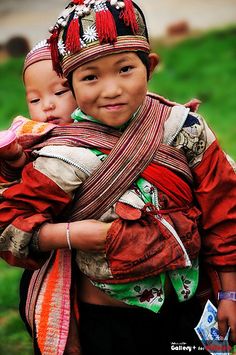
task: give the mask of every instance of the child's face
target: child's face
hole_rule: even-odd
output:
[[[26,93],[26,98],[31,119],[40,122],[48,122],[56,124],[72,123],[71,114],[77,106],[75,99],[71,91],[68,86],[67,80],[58,76],[52,68],[52,62],[49,60],[42,60],[31,65],[25,70],[24,78]]]
[[[83,112],[98,120],[102,123],[112,127],[118,127],[126,123],[136,111],[143,102],[147,92],[147,73],[146,68],[142,62],[136,54],[132,52],[126,52],[122,53],[109,55],[87,63],[77,68],[73,73],[73,85],[74,91],[78,105]]]

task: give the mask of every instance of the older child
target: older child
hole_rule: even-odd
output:
[[[205,122],[200,116],[154,95],[147,95],[147,79],[157,63],[157,57],[150,52],[145,22],[141,9],[127,0],[123,2],[111,1],[74,1],[67,8],[56,24],[51,38],[52,54],[55,69],[60,69],[60,63],[64,74],[72,84],[79,109],[74,116],[81,122],[70,130],[67,141],[59,138],[60,129],[54,129],[48,141],[37,148],[39,157],[33,165],[26,167],[22,177],[31,184],[31,196],[38,194],[38,201],[34,202],[24,197],[21,210],[16,219],[10,208],[22,198],[24,185],[17,189],[9,188],[4,195],[2,229],[1,237],[8,241],[2,254],[5,258],[8,251],[8,261],[27,263],[33,259],[27,248],[31,238],[40,252],[58,249],[43,267],[33,275],[27,301],[29,308],[29,322],[34,329],[41,353],[63,353],[67,336],[69,299],[76,303],[74,288],[78,279],[77,268],[73,266],[72,294],[68,295],[70,263],[70,255],[65,247],[78,249],[80,267],[98,287],[103,287],[107,294],[94,287],[86,276],[81,274],[78,289],[80,320],[79,331],[83,354],[141,354],[151,352],[157,338],[156,346],[163,354],[171,351],[169,339],[176,341],[195,341],[188,330],[192,323],[189,297],[194,295],[198,279],[197,259],[200,243],[198,224],[201,215],[200,226],[203,231],[203,249],[207,263],[218,268],[223,291],[218,310],[220,329],[223,336],[227,327],[231,325],[231,338],[235,343],[235,303],[227,298],[229,291],[235,292],[235,205],[235,173]],[[71,220],[85,219],[79,222],[50,224],[53,216],[64,213],[64,206],[71,202],[75,188],[82,182],[78,177],[77,145],[98,149],[104,153],[110,153],[103,163],[85,182],[79,192]],[[103,216],[132,184],[135,198],[133,205],[116,203],[115,211],[119,217],[111,226],[91,219]],[[157,315],[137,307],[127,307],[123,302],[131,303],[133,297],[137,305],[145,304],[146,308],[152,309],[151,304],[155,300]],[[56,170],[55,156],[65,162],[64,169]],[[136,196],[144,203],[140,206],[135,204]],[[62,140],[68,149],[59,149]],[[227,178],[222,178],[220,172],[223,168]],[[183,303],[176,302],[174,293]],[[55,314],[61,320],[55,324]],[[5,229],[6,220],[12,224]],[[109,293],[121,301],[109,297]],[[220,205],[215,204],[216,195]],[[99,156],[101,152],[91,151]],[[56,203],[51,206],[52,197]],[[141,174],[145,181],[138,179]],[[9,241],[8,235],[15,237]],[[50,188],[54,190],[51,196]]]
[[[52,63],[50,46],[47,40],[43,40],[36,44],[26,57],[23,69],[23,78],[25,87],[27,104],[30,116],[32,121],[20,116],[15,119],[11,129],[0,133],[0,159],[5,161],[1,161],[0,166],[1,174],[7,180],[12,180],[19,173],[18,169],[23,167],[29,159],[27,152],[22,150],[25,145],[29,148],[29,145],[38,140],[57,124],[67,124],[73,122],[71,115],[77,106],[76,102],[65,78],[58,76],[52,68]],[[20,136],[17,141],[17,135]],[[23,146],[20,144],[22,142]]]

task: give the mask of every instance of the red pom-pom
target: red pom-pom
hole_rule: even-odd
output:
[[[79,19],[77,18],[73,18],[69,25],[67,32],[66,39],[66,47],[70,52],[74,53],[80,50],[81,46],[80,39],[80,30]]]
[[[135,13],[134,7],[132,3],[132,0],[124,0],[125,6],[123,10],[122,10],[120,14],[120,18],[124,20],[125,25],[130,26],[132,30],[133,34],[136,34],[138,30],[138,25]]]
[[[60,77],[62,75],[62,71],[59,58],[58,43],[59,29],[57,28],[55,28],[52,33],[52,34],[49,39],[48,42],[50,45],[53,68],[57,73]]]
[[[113,43],[117,41],[117,33],[115,21],[112,15],[108,9],[104,9],[96,12],[96,28],[100,44],[105,43]]]

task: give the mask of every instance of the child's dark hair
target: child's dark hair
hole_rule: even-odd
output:
[[[142,51],[138,51],[136,52],[135,52],[146,68],[147,72],[147,80],[149,80],[150,74],[150,63],[148,53],[146,53]],[[74,96],[75,96],[74,93],[72,82],[72,80],[73,72],[70,72],[67,78],[69,86]]]
[[[142,62],[146,68],[147,72],[147,80],[149,80],[150,76],[150,62],[148,53],[141,51],[137,51],[136,53],[139,58]]]

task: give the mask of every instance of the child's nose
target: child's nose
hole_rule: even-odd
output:
[[[53,110],[55,109],[55,105],[52,101],[46,100],[43,102],[43,107],[44,111],[48,111]]]
[[[112,80],[108,80],[104,81],[103,90],[103,96],[109,98],[113,98],[118,96],[121,95],[122,91],[122,90],[121,86],[120,86],[118,81],[111,79]]]

